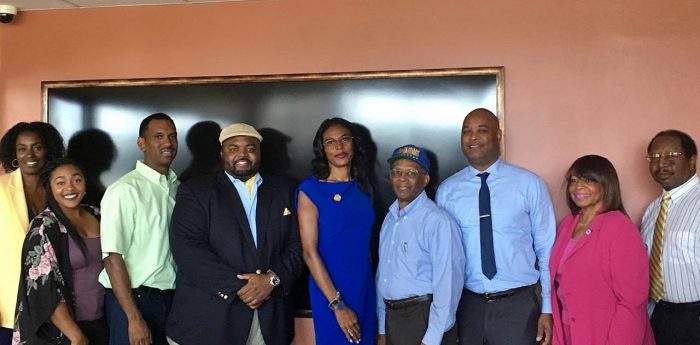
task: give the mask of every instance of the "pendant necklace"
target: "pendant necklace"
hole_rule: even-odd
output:
[[[338,193],[335,193],[332,198],[336,202],[340,202],[348,191],[354,186],[355,182],[355,180],[351,180],[350,182],[349,180],[348,186]]]

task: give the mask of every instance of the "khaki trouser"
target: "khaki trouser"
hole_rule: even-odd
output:
[[[255,309],[254,313],[251,326],[246,345],[265,345],[265,343],[261,332],[259,320],[258,315],[258,311]],[[180,345],[169,338],[166,339],[170,345]]]

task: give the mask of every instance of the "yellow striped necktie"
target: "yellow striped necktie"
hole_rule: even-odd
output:
[[[650,298],[656,302],[660,301],[664,296],[665,290],[662,263],[662,258],[664,242],[664,233],[668,211],[669,202],[671,198],[669,193],[664,192],[660,206],[660,208],[654,230],[652,247],[650,259]]]

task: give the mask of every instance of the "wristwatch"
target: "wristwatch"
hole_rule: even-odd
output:
[[[271,270],[268,270],[267,273],[270,277],[270,285],[272,285],[274,287],[280,285],[281,281],[278,275]]]

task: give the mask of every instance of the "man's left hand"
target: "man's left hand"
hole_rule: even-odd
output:
[[[242,301],[252,309],[257,309],[270,295],[274,287],[274,286],[270,284],[270,278],[268,274],[263,274],[250,273],[246,274],[237,275],[237,279],[247,280],[247,284],[242,287],[237,293],[237,294]]]
[[[539,344],[546,345],[550,345],[552,341],[552,328],[553,322],[551,313],[544,313],[540,315],[538,321],[538,325],[537,336],[536,340]]]

